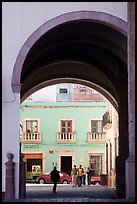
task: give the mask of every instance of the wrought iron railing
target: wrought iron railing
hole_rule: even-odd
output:
[[[103,116],[103,121],[102,121],[104,129],[105,128],[110,128],[112,124],[112,119],[110,113],[107,111]]]

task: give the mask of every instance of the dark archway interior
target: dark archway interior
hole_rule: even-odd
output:
[[[43,35],[33,46],[29,52],[24,62],[21,74],[21,81],[22,87],[21,94],[21,98],[31,89],[39,84],[49,80],[55,79],[66,78],[74,78],[88,81],[98,85],[109,92],[115,99],[119,104],[119,96],[118,91],[121,81],[121,74],[124,79],[123,84],[126,83],[127,78],[126,53],[127,55],[126,49],[127,41],[126,37],[119,32],[105,25],[84,20],[82,21],[76,21],[64,23],[59,26],[55,27]]]
[[[128,120],[127,101],[128,91],[127,84],[128,86],[127,69],[127,37],[120,32],[106,25],[96,22],[92,22],[84,20],[79,20],[75,21],[72,21],[65,23],[59,25],[50,30],[40,37],[32,47],[27,55],[22,68],[20,82],[22,84],[21,91],[21,100],[24,100],[26,97],[39,89],[44,85],[39,86],[41,84],[50,85],[62,82],[74,82],[84,84],[92,87],[92,83],[97,90],[110,100],[110,101],[119,112],[119,157],[117,160],[117,178],[116,178],[118,193],[119,197],[124,197],[125,193],[125,168],[125,161],[128,156]]]

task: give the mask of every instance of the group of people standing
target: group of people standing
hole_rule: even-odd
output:
[[[87,170],[85,166],[84,169],[81,164],[80,164],[78,168],[77,169],[75,164],[71,171],[72,183],[72,187],[78,187],[76,186],[81,187],[83,185],[91,185],[91,180],[92,172],[90,168],[89,169],[89,166]]]
[[[91,185],[91,177],[92,175],[91,176],[92,172],[91,169],[88,167],[87,171],[85,166],[83,169],[82,165],[79,165],[79,169],[78,167],[77,169],[75,164],[71,171],[72,183],[72,187],[78,187],[76,186],[81,187],[83,185]],[[59,181],[60,177],[59,172],[56,168],[55,166],[54,168],[50,173],[51,180],[52,180],[54,185],[53,186],[53,193],[56,193],[57,183]]]

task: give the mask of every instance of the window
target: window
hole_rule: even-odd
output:
[[[22,142],[33,143],[31,142],[36,143],[34,142],[39,143],[41,142],[41,136],[39,123],[39,119],[25,119],[24,122],[23,131],[23,135]]]
[[[93,176],[100,176],[100,175],[102,172],[102,156],[90,156],[90,162],[91,166],[90,164],[92,170]]]
[[[99,93],[95,90],[93,89],[92,89],[92,93],[95,94]]]
[[[100,120],[91,120],[91,132],[97,132],[102,133],[103,131],[102,121]]]
[[[63,177],[63,174],[61,172],[59,173],[60,177]]]
[[[36,120],[26,120],[26,133],[37,133],[38,131],[38,121]]]
[[[76,138],[74,128],[74,121],[70,119],[62,119],[64,120],[59,120],[59,129],[57,135],[57,142],[59,143],[68,142],[66,143],[70,142],[72,143],[76,141]]]
[[[68,93],[68,92],[67,88],[61,88],[59,91],[59,93]]]
[[[89,123],[88,128],[89,126],[88,131],[88,142],[91,143],[93,142],[106,143],[106,135],[104,131],[103,133],[103,127],[101,118],[100,120],[96,120],[96,119],[94,120],[90,120]]]
[[[61,121],[61,132],[64,133],[68,133],[72,132],[72,120],[66,120],[68,121],[63,120],[65,121]]]
[[[85,94],[86,96],[86,89],[81,89],[79,90],[80,94]]]

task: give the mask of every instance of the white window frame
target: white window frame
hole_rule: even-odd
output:
[[[70,118],[60,118],[59,121],[58,128],[58,132],[61,132],[61,121],[72,121],[72,132],[75,132],[75,126],[74,119]]]
[[[37,121],[38,126],[37,129],[39,134],[40,130],[40,118],[24,118],[23,132],[25,133],[27,129],[26,125],[26,121]]]

